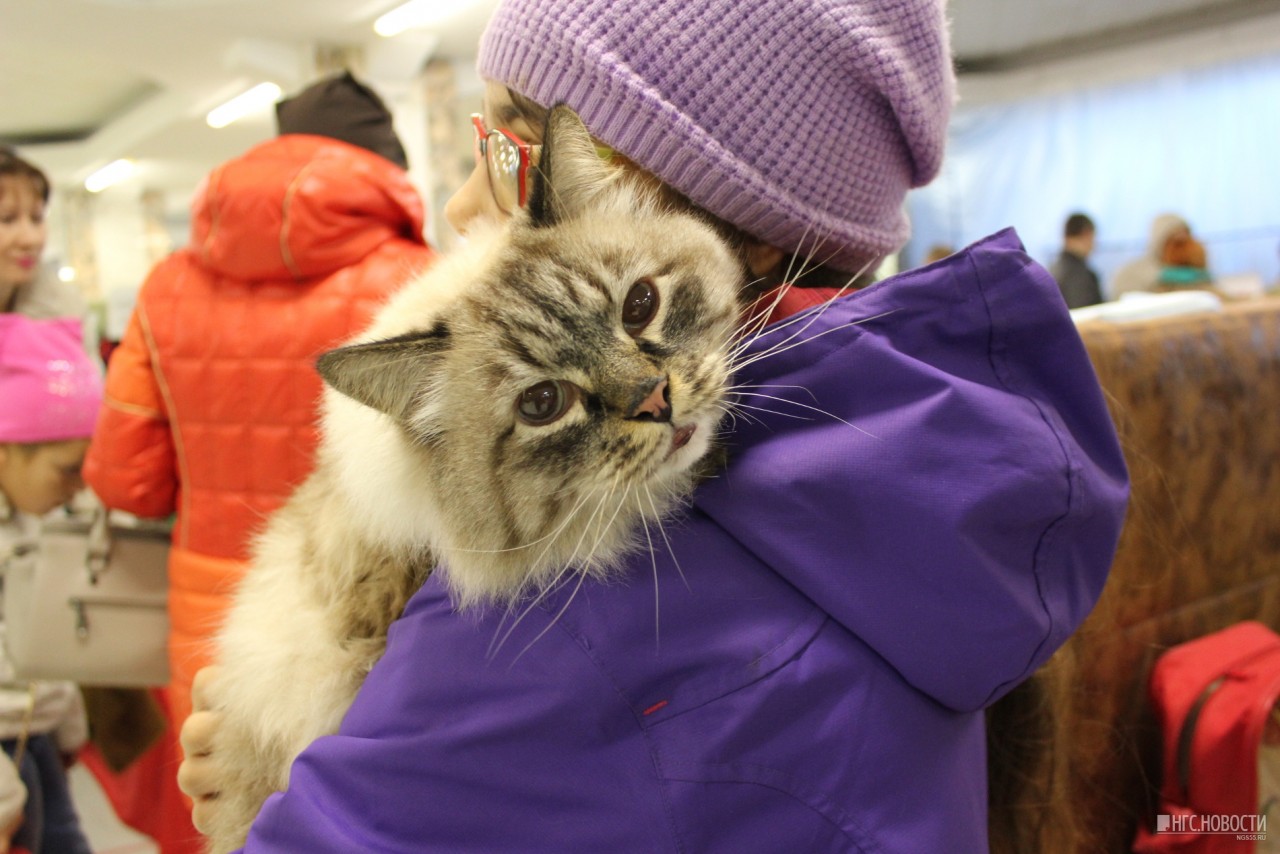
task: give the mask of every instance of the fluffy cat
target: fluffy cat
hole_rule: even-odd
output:
[[[725,412],[744,266],[712,228],[601,161],[575,113],[560,106],[552,111],[528,210],[441,261],[395,296],[357,343],[322,356],[318,368],[327,383],[316,471],[269,522],[218,641],[222,725],[215,748],[228,774],[215,828],[208,828],[212,852],[225,852],[243,844],[249,825],[268,794],[285,788],[291,760],[317,736],[335,731],[365,676],[383,651],[388,627],[429,572],[441,572],[459,608],[494,602],[520,606],[571,572],[603,577],[615,566],[646,522],[657,522],[690,492]]]

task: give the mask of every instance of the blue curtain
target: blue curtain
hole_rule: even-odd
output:
[[[1206,247],[1214,275],[1257,273],[1270,288],[1280,279],[1280,55],[1172,74],[1140,82],[1081,91],[994,106],[957,109],[952,125],[946,162],[937,181],[907,197],[914,233],[902,256],[903,269],[918,265],[930,245],[944,243],[958,248],[1008,225],[1016,226],[1031,256],[1047,264],[1060,250],[1062,222],[1076,209],[1091,215],[1097,226],[1097,246],[1091,261],[1108,287],[1110,276],[1122,263],[1145,252],[1152,218],[1168,211],[1183,216]]]

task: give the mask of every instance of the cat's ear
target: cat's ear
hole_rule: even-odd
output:
[[[412,333],[380,341],[343,347],[323,354],[317,361],[317,369],[323,379],[337,391],[365,405],[386,413],[400,423],[407,424],[415,419],[423,398],[430,386],[430,380],[438,365],[440,355],[449,348],[449,329],[445,323],[437,323],[430,331]]]
[[[536,227],[550,226],[583,213],[590,208],[592,202],[607,186],[614,173],[602,159],[586,127],[576,113],[568,106],[560,104],[552,108],[547,119],[538,165],[530,171],[532,186],[529,197],[528,208],[531,223]]]

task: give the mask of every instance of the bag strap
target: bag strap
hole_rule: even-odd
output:
[[[31,729],[33,722],[36,697],[36,684],[30,681],[27,685],[27,694],[24,706],[21,730],[17,739],[12,759],[13,765],[20,770],[31,733]]]
[[[89,529],[85,568],[91,585],[96,585],[100,576],[109,568],[112,546],[109,519],[109,510],[103,506],[96,509]]]

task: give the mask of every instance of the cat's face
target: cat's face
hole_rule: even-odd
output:
[[[518,217],[478,252],[484,258],[473,267],[446,264],[414,285],[425,293],[404,295],[384,312],[381,330],[397,337],[337,351],[322,360],[322,372],[335,388],[395,419],[439,517],[432,542],[462,600],[499,598],[547,585],[565,568],[604,571],[628,545],[644,541],[643,520],[655,520],[691,491],[694,465],[709,451],[724,412],[734,333],[738,320],[741,265],[711,229],[687,214],[664,208],[631,185],[608,178],[575,115],[552,111],[541,180],[528,214]],[[440,275],[453,276],[451,296],[433,302],[427,291]],[[434,305],[429,311],[409,310],[412,305]]]

